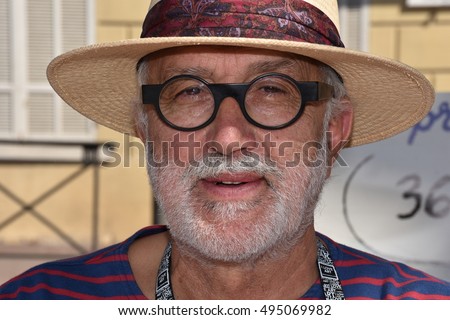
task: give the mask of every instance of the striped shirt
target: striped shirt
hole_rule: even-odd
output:
[[[153,226],[140,230],[130,238],[123,242],[81,257],[46,263],[31,269],[0,286],[0,299],[141,299],[146,299],[135,281],[128,259],[128,250],[130,246],[136,239],[153,235],[168,230],[163,226]],[[330,253],[341,281],[346,299],[450,299],[450,283],[440,280],[400,263],[391,262],[375,256],[337,243],[323,235],[316,233],[326,245]],[[315,284],[299,299],[325,299],[319,278]]]

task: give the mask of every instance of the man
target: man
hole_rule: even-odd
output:
[[[323,0],[295,1],[188,1],[154,0],[144,23],[141,39],[82,48],[55,59],[48,68],[49,80],[57,92],[74,108],[97,122],[123,132],[138,135],[147,146],[148,171],[157,201],[170,229],[161,226],[143,229],[126,241],[83,257],[45,264],[32,269],[0,287],[0,298],[35,299],[71,298],[87,299],[450,299],[450,285],[421,272],[338,244],[314,231],[314,210],[334,159],[342,147],[359,145],[383,139],[407,129],[426,115],[433,102],[433,91],[428,81],[417,71],[397,62],[345,49],[339,37],[336,1]]]

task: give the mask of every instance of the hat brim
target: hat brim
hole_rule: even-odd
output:
[[[347,147],[365,144],[388,138],[409,128],[425,117],[429,111],[434,101],[434,90],[428,80],[418,71],[397,61],[343,48],[302,42],[262,39],[202,37],[163,37],[153,38],[135,39],[89,46],[74,50],[55,58],[48,67],[47,74],[50,84],[66,103],[85,116],[100,124],[123,133],[137,135],[133,109],[141,96],[137,81],[136,64],[146,54],[173,47],[209,45],[238,46],[265,49],[293,53],[309,57],[325,63],[337,71],[341,76],[354,107],[354,122],[352,134]]]

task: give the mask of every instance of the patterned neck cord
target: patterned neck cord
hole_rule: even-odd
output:
[[[322,286],[324,294],[326,300],[345,300],[343,290],[336,270],[334,264],[326,247],[321,240],[317,237],[317,263]],[[170,277],[171,254],[172,250],[172,243],[169,241],[160,264],[158,272],[156,288],[156,295],[155,293],[156,300],[175,300],[173,293]]]

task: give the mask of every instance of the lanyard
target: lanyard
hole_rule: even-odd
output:
[[[165,249],[164,254],[159,267],[156,286],[156,300],[175,300],[172,289],[170,278],[170,265],[171,260],[172,244],[170,240]]]
[[[318,237],[317,242],[317,263],[322,286],[324,294],[326,300],[345,300],[344,295],[337,272],[334,266],[334,264],[326,247]],[[158,272],[156,288],[156,300],[175,300],[173,293],[170,277],[170,267],[172,247],[171,241],[169,241],[160,264]]]
[[[344,293],[336,270],[332,259],[326,247],[321,240],[317,237],[317,263],[321,282],[324,294],[326,300],[345,300]]]

